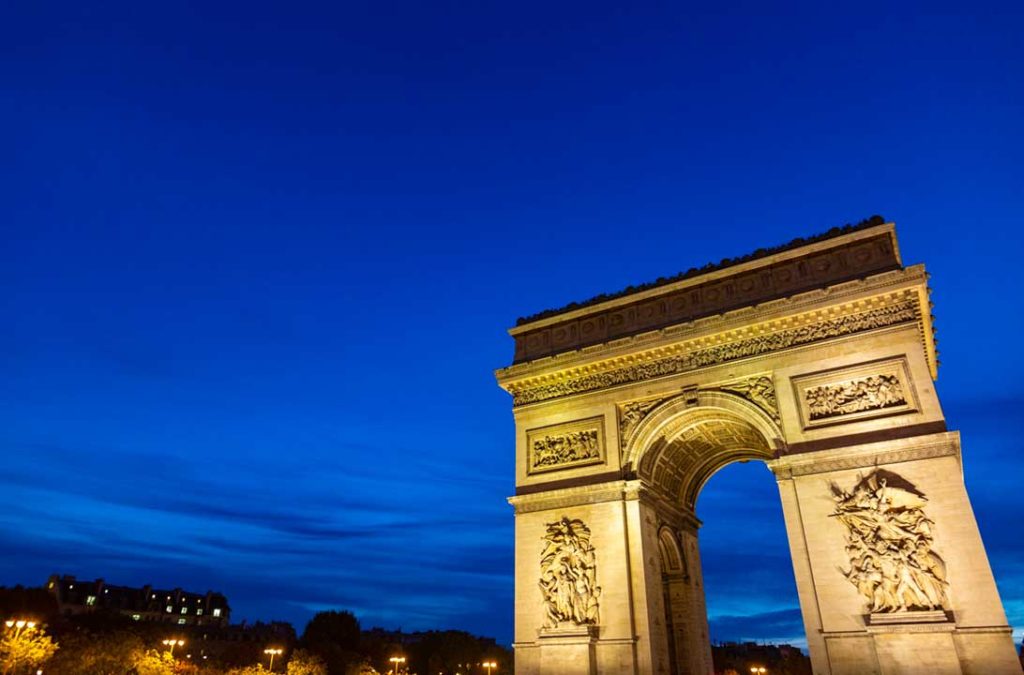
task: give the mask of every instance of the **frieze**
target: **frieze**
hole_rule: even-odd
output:
[[[527,330],[516,336],[514,362],[519,363],[649,330],[762,302],[768,299],[828,285],[894,268],[899,265],[891,231],[880,228],[870,235],[837,239],[830,246],[799,256],[776,260],[754,268],[740,269],[725,277],[717,276],[702,282],[696,278],[712,270],[694,270],[694,281],[680,288],[666,289],[660,294],[606,309],[595,307],[586,315]],[[543,314],[516,323],[523,326],[543,318]],[[623,296],[642,292],[645,287],[632,287]],[[590,303],[566,307],[563,311],[572,311]],[[596,298],[598,302],[606,301],[615,295]]]
[[[912,298],[895,303],[852,314],[823,319],[797,327],[715,345],[602,372],[584,375],[556,383],[519,388],[513,385],[508,388],[513,396],[514,405],[518,406],[684,372],[737,359],[760,355],[792,347],[917,320],[918,316],[916,303]]]
[[[565,424],[561,424],[527,431],[527,444],[529,468],[530,474],[602,463],[604,459],[603,418],[599,417]]]

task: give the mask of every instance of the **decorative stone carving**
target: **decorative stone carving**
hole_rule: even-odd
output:
[[[805,427],[821,426],[917,410],[906,360],[901,358],[862,364],[854,367],[802,376],[793,380]]]
[[[824,386],[805,390],[805,398],[809,419],[815,420],[858,412],[887,408],[906,404],[906,399],[901,382],[897,375],[877,375],[845,382],[840,384]]]
[[[620,409],[619,434],[620,440],[620,444],[624,447],[641,421],[656,407],[670,397],[664,397],[660,398],[643,401],[634,401],[623,404]]]
[[[581,520],[565,518],[548,524],[541,556],[541,572],[539,584],[545,602],[547,626],[554,629],[565,623],[578,626],[598,624],[598,602],[601,590],[596,583],[596,561],[590,530]]]
[[[846,492],[834,483],[829,484],[837,506],[832,515],[847,529],[846,552],[850,561],[850,570],[840,570],[863,596],[872,613],[938,610],[945,604],[947,586],[945,562],[933,550],[933,522],[923,512],[927,499],[915,487],[895,473],[877,469],[866,477],[861,477],[851,492]]]
[[[825,318],[797,327],[715,345],[602,372],[581,375],[558,383],[508,387],[516,406],[570,395],[684,372],[728,361],[767,353],[822,340],[917,320],[917,305],[915,300],[909,299],[889,305],[849,315]]]
[[[774,383],[770,376],[762,375],[739,381],[718,386],[721,390],[737,393],[749,400],[769,414],[776,422],[780,420]]]
[[[528,431],[527,436],[529,464],[529,473],[535,473],[600,463],[604,461],[602,428],[603,418],[598,417],[585,420]]]

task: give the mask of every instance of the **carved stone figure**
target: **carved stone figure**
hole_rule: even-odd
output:
[[[533,468],[555,466],[565,464],[572,464],[600,457],[600,443],[597,429],[587,429],[554,435],[546,435],[533,441],[531,456]]]
[[[807,389],[805,395],[809,418],[814,420],[869,410],[882,409],[907,403],[901,381],[897,375],[883,374],[832,385],[828,385]]]
[[[539,585],[546,604],[547,625],[553,628],[566,622],[576,625],[592,625],[598,623],[598,601],[601,590],[596,584],[596,563],[594,549],[590,542],[591,532],[581,520],[564,517],[559,521],[548,524],[544,547],[541,557],[541,572]]]
[[[743,396],[767,412],[773,419],[778,420],[779,416],[775,388],[771,377],[765,376],[758,376],[749,379],[719,386],[722,390],[734,392]]]
[[[622,406],[620,418],[620,442],[625,445],[639,424],[652,410],[666,399],[661,397],[658,399],[643,401],[635,401],[627,403]]]
[[[850,560],[850,570],[840,570],[865,598],[871,612],[886,612],[941,609],[945,603],[947,585],[945,563],[933,550],[932,522],[922,511],[928,500],[905,480],[891,472],[877,470],[860,480],[851,492],[846,492],[833,483],[831,487],[836,505],[833,515],[847,528],[846,552]]]

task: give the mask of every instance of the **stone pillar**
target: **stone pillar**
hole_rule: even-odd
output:
[[[955,433],[940,433],[781,457],[770,464],[778,479],[801,606],[815,675],[926,673],[981,673],[1021,675],[1021,668],[965,488],[960,461],[959,435]]]

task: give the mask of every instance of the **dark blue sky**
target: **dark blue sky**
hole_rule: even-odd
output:
[[[1019,277],[1024,170],[1024,17],[1020,3],[787,4],[770,11],[763,4],[427,3],[51,3],[25,0],[0,8],[0,312],[0,584],[40,584],[51,571],[228,593],[236,618],[306,620],[316,609],[349,607],[368,624],[410,628],[457,627],[511,639],[513,448],[510,399],[495,385],[492,370],[511,361],[512,343],[504,331],[517,317],[881,213],[897,222],[904,259],[930,266],[943,363],[938,386],[951,426],[963,430],[967,481],[1012,624],[1024,628],[1024,540],[1020,536],[1024,367]],[[713,479],[698,506],[714,637],[802,639],[775,483],[763,465],[731,466]]]

